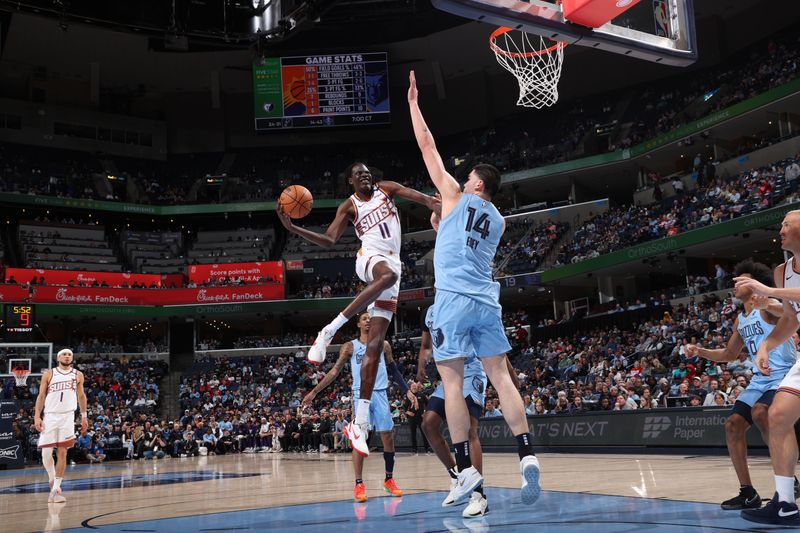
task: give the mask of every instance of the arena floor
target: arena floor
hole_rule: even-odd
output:
[[[63,484],[68,503],[47,505],[47,479],[42,468],[0,472],[0,521],[3,531],[18,532],[93,529],[102,531],[157,532],[194,531],[313,531],[366,533],[376,531],[442,532],[453,531],[529,531],[532,524],[545,531],[588,531],[590,527],[594,533],[636,531],[769,531],[776,527],[758,527],[741,519],[736,511],[722,511],[717,503],[734,495],[739,485],[727,456],[540,454],[545,492],[533,507],[523,506],[519,500],[518,460],[515,454],[486,454],[485,464],[490,512],[483,518],[466,520],[461,518],[462,507],[441,508],[440,504],[449,486],[445,471],[433,455],[398,454],[394,477],[406,494],[401,498],[388,498],[382,490],[383,458],[378,452],[365,463],[365,480],[370,500],[362,505],[352,502],[353,478],[349,455],[259,454],[69,466]],[[768,458],[752,458],[752,477],[763,499],[771,497],[774,490]]]

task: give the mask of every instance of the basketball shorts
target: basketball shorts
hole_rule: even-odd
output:
[[[471,298],[450,291],[438,290],[435,296],[432,327],[431,332],[434,360],[438,362],[464,357],[474,353],[478,358],[500,355],[509,351],[511,347],[506,336],[502,321],[502,308],[485,305]]]
[[[427,401],[426,411],[431,411],[437,413],[444,421],[446,418],[444,392],[444,388],[441,382]],[[476,391],[469,391],[465,388],[464,393],[468,411],[471,417],[478,419],[483,416],[483,395],[478,395],[479,401],[475,398]]]
[[[730,414],[738,414],[744,418],[750,425],[753,425],[752,412],[752,407],[757,403],[765,404],[768,408],[770,406],[777,392],[777,389],[773,389],[765,392],[751,405],[744,402],[739,399],[735,402]]]
[[[374,302],[367,307],[370,317],[377,316],[390,320],[396,311],[402,271],[402,264],[398,255],[388,255],[382,252],[366,250],[362,248],[358,253],[357,257],[355,270],[358,277],[366,283],[371,283],[374,279],[372,271],[374,266],[382,262],[387,263],[391,270],[397,274],[397,281],[393,286],[386,289],[380,293]]]
[[[374,431],[381,432],[386,432],[391,431],[394,427],[391,411],[386,390],[373,390],[369,411],[370,428]],[[359,389],[353,389],[353,401],[354,405],[353,414],[353,420],[355,420],[358,407]]]
[[[747,387],[737,398],[737,402],[741,402],[751,407],[757,403],[762,403],[771,404],[771,399],[762,401],[761,399],[766,394],[771,391],[777,391],[784,376],[768,376],[754,375]]]
[[[68,412],[66,413],[45,413],[43,420],[43,430],[39,437],[38,448],[67,447],[71,447],[74,443],[76,438],[75,433],[75,416],[74,412]]]
[[[781,392],[786,392],[794,395],[800,397],[800,358],[798,358],[798,362],[791,368],[781,382],[777,390]]]

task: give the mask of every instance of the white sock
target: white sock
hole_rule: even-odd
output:
[[[325,327],[329,332],[334,333],[336,332],[349,321],[349,320],[340,313]]]
[[[59,477],[55,477],[54,479],[54,483],[53,490],[59,490],[61,486],[61,483],[63,478]]]
[[[779,476],[775,475],[775,483],[779,501],[790,503],[794,503],[794,477]]]
[[[54,481],[55,475],[55,465],[53,452],[52,448],[42,448],[42,459],[43,465],[47,472],[48,476],[50,482]]]
[[[371,401],[367,399],[359,399],[358,401],[355,421],[354,423],[359,426],[364,427],[369,425],[369,410]]]

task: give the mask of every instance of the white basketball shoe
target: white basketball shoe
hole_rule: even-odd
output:
[[[521,491],[522,504],[530,505],[536,502],[541,495],[540,476],[540,468],[537,456],[526,456],[520,462],[520,470],[523,480]]]
[[[326,359],[326,352],[335,334],[335,330],[334,332],[329,331],[327,327],[321,330],[309,350],[306,358],[313,364],[321,364]]]
[[[367,429],[358,425],[353,422],[351,422],[343,428],[344,435],[349,439],[354,450],[362,456],[365,457],[369,456],[369,449],[366,438],[367,438]]]

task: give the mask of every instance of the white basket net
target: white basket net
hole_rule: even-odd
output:
[[[14,375],[15,383],[17,387],[24,387],[30,374],[30,370],[26,369],[20,369],[16,369],[12,370],[12,374]]]
[[[520,90],[517,105],[539,109],[556,103],[558,99],[558,82],[560,78],[566,43],[557,41],[509,28],[499,28],[490,36],[490,47],[495,54],[497,62],[517,78]]]

